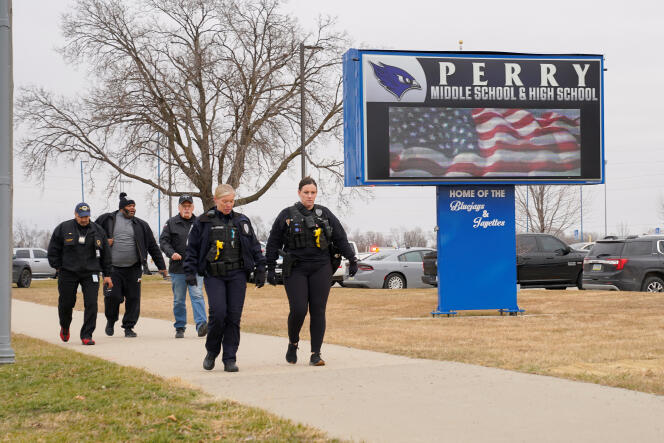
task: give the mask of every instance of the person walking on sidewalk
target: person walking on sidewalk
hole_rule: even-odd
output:
[[[297,363],[297,354],[300,332],[308,309],[310,314],[311,353],[309,364],[315,366],[326,365],[320,353],[326,326],[325,310],[331,285],[331,276],[340,263],[337,251],[349,259],[349,275],[354,276],[357,271],[357,259],[340,222],[328,208],[315,204],[317,193],[317,184],[313,178],[305,177],[299,182],[298,191],[300,202],[281,211],[274,222],[266,246],[267,272],[267,282],[275,286],[277,282],[275,268],[279,252],[285,251],[282,271],[290,309],[287,323],[289,340],[286,356],[287,363],[293,364]]]
[[[105,314],[107,319],[105,333],[110,336],[114,335],[114,325],[119,316],[119,306],[124,300],[125,304],[125,311],[122,321],[125,337],[136,337],[137,333],[133,329],[137,323],[140,313],[141,278],[143,271],[150,273],[147,267],[147,253],[151,256],[160,272],[164,277],[168,276],[163,258],[152,232],[147,222],[135,217],[135,201],[127,198],[127,193],[120,193],[119,211],[102,214],[96,221],[105,231],[112,254],[112,269],[111,278],[113,282],[113,288],[104,293]]]
[[[197,285],[197,275],[203,275],[209,308],[209,327],[206,343],[207,354],[203,362],[204,369],[211,370],[215,367],[215,360],[223,348],[222,361],[226,372],[237,372],[236,355],[240,340],[240,323],[244,302],[248,275],[253,271],[257,288],[263,287],[265,280],[265,259],[249,219],[244,215],[233,211],[235,199],[235,191],[230,185],[222,184],[216,188],[214,195],[215,206],[199,217],[194,223],[189,236],[185,257],[184,268],[187,284]]]
[[[171,277],[173,296],[173,312],[175,320],[174,326],[176,330],[175,338],[184,338],[187,318],[186,307],[186,295],[188,289],[198,336],[202,337],[206,335],[208,328],[204,297],[202,292],[203,282],[203,276],[196,276],[197,285],[190,285],[186,282],[183,265],[188,236],[196,217],[193,213],[194,209],[193,197],[189,195],[181,195],[179,199],[178,209],[179,214],[169,219],[164,226],[160,238],[160,248],[170,260],[168,270]]]
[[[103,280],[105,286],[112,287],[111,272],[111,254],[104,231],[101,227],[90,221],[90,206],[83,202],[76,205],[74,213],[74,219],[60,223],[55,229],[50,240],[47,254],[49,265],[57,270],[59,295],[58,302],[58,310],[60,326],[60,338],[66,343],[70,337],[70,326],[72,319],[72,312],[76,302],[77,289],[80,284],[83,293],[84,307],[84,319],[80,334],[81,341],[85,345],[95,345],[92,336],[96,326],[100,272],[104,275]]]

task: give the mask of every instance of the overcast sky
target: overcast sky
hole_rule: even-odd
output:
[[[346,31],[358,48],[378,48],[439,51],[458,50],[458,41],[463,38],[465,51],[505,51],[543,53],[588,53],[605,55],[605,137],[607,220],[609,233],[618,231],[620,225],[627,225],[631,233],[642,233],[664,224],[660,209],[663,183],[664,151],[659,120],[664,94],[661,84],[664,73],[664,59],[661,55],[661,44],[664,40],[664,7],[657,1],[606,2],[560,1],[552,3],[535,3],[531,1],[473,2],[389,1],[290,1],[284,6],[306,28],[311,27],[319,13],[338,17],[338,29]],[[87,86],[86,72],[65,65],[55,48],[61,44],[60,17],[73,2],[64,0],[14,0],[14,79],[16,87],[37,85],[61,94],[74,94]],[[418,226],[430,231],[435,226],[435,189],[431,187],[374,188],[372,200],[357,202],[347,208],[337,208],[335,196],[327,196],[323,203],[332,208],[351,229],[372,230],[387,232],[393,227]],[[62,162],[52,167],[44,184],[25,178],[20,160],[16,158],[14,166],[14,218],[42,228],[53,228],[58,222],[72,217],[74,205],[81,199],[80,165]],[[251,216],[260,216],[265,220],[272,220],[278,211],[296,200],[296,180],[299,176],[299,161],[295,161],[287,175],[257,203],[246,206],[241,210]],[[605,221],[604,185],[584,187],[583,230],[603,233]],[[137,215],[149,221],[157,234],[157,210],[148,204],[148,188],[130,182],[125,189],[137,202]],[[92,205],[94,216],[117,208],[117,195],[107,198],[98,182],[96,192],[89,192],[90,174],[84,174],[85,200]],[[169,212],[163,199],[161,218],[162,224]],[[22,134],[15,133],[15,143]]]

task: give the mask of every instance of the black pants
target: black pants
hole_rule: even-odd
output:
[[[331,285],[332,270],[330,263],[298,262],[293,268],[290,276],[286,278],[284,283],[289,302],[290,310],[288,318],[288,332],[290,343],[299,343],[299,336],[308,308],[310,316],[311,352],[320,352],[326,327],[325,311]]]
[[[111,277],[113,284],[113,288],[109,291],[104,291],[105,314],[108,321],[114,323],[118,320],[119,314],[119,305],[125,301],[125,311],[122,322],[122,328],[133,328],[137,323],[140,313],[140,301],[142,269],[140,262],[130,267],[113,267]]]
[[[58,304],[58,309],[60,326],[69,330],[72,319],[72,311],[75,305],[78,285],[80,284],[83,292],[84,308],[84,321],[80,333],[81,339],[86,338],[91,338],[96,326],[96,321],[98,309],[99,274],[88,272],[79,273],[62,269],[60,269],[58,276],[58,289],[59,293]],[[97,276],[97,282],[93,281],[93,275]]]
[[[227,276],[219,277],[204,276],[204,283],[208,299],[209,313],[209,327],[206,342],[206,350],[215,356],[219,355],[223,345],[222,362],[235,361],[240,339],[240,322],[244,303],[246,288],[246,272],[240,269],[228,272]]]

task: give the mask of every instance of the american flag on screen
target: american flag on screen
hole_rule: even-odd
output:
[[[397,107],[391,107],[389,113],[390,177],[456,177],[545,176],[580,176],[580,109],[532,109]]]

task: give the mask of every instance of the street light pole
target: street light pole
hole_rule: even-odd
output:
[[[607,186],[606,177],[604,177],[604,210],[605,238],[607,235]],[[607,162],[605,159],[605,165],[606,166]],[[605,167],[605,171],[606,171],[606,167]]]
[[[585,241],[584,240],[583,229],[583,195],[582,191],[583,189],[583,185],[580,185],[580,226],[581,242]]]
[[[304,43],[300,43],[300,93],[301,109],[300,116],[301,159],[301,178],[303,179],[306,175],[305,150],[305,125],[304,121],[305,117],[305,99],[304,76],[304,51],[305,47]]]
[[[13,199],[12,195],[13,179],[13,128],[12,124],[13,86],[12,37],[11,0],[0,0],[0,364],[15,363],[15,354],[11,346],[11,282],[9,278],[11,265],[10,260],[10,246],[12,242],[12,213]]]
[[[299,50],[300,52],[300,94],[301,110],[300,115],[301,161],[301,176],[303,179],[306,175],[306,162],[305,139],[305,89],[304,84],[305,80],[304,65],[304,49],[316,50],[323,49],[321,46],[307,46],[300,42]]]
[[[161,223],[161,213],[160,215],[161,207],[161,189],[160,191],[161,186],[160,177],[161,173],[160,158],[160,149],[158,145],[157,150],[157,172],[158,176],[157,180],[158,184],[158,238],[160,237]]]

